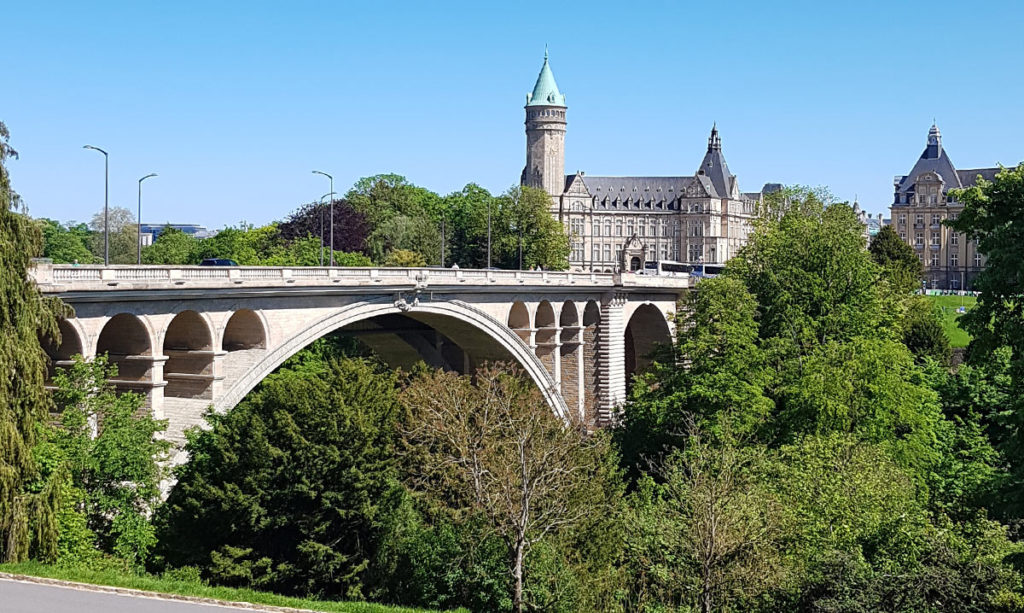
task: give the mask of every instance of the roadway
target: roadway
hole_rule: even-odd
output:
[[[0,578],[0,613],[151,613],[221,613],[233,611],[252,611],[261,609],[252,606],[240,607],[196,603],[141,596],[94,591],[83,589]]]

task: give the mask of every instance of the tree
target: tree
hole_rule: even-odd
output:
[[[195,237],[180,230],[166,225],[153,243],[142,250],[142,261],[146,264],[171,265],[194,265],[200,263],[197,254],[199,247],[199,242]]]
[[[637,471],[661,465],[666,454],[681,446],[688,437],[686,424],[692,421],[707,433],[717,432],[721,426],[727,426],[734,432],[748,437],[762,428],[775,403],[765,393],[771,377],[758,336],[758,304],[740,280],[725,276],[701,281],[700,291],[688,294],[677,311],[677,344],[672,354],[661,356],[645,375],[636,380],[624,410],[622,423],[616,434],[627,466],[631,466],[631,476],[638,477]]]
[[[7,211],[14,210],[19,199],[13,190],[11,185],[9,172],[6,167],[6,161],[11,158],[18,159],[18,152],[12,148],[9,143],[10,134],[8,129],[4,123],[0,120],[0,207]]]
[[[980,349],[990,351],[999,346],[1011,347],[1014,362],[1024,359],[1024,318],[1019,307],[1019,298],[1024,289],[1024,202],[1024,163],[1015,168],[1002,170],[993,181],[980,180],[972,187],[955,192],[954,196],[965,205],[958,219],[945,222],[958,232],[964,232],[969,239],[977,241],[977,249],[988,257],[985,268],[974,281],[974,287],[979,293],[977,306],[959,321],[971,334]]]
[[[979,294],[977,306],[960,320],[980,347],[990,351],[1002,345],[1011,347],[1014,361],[1024,359],[1024,319],[1020,307],[1020,297],[1024,290],[1024,163],[1015,168],[1004,168],[992,181],[980,180],[972,187],[954,192],[953,196],[965,205],[957,219],[944,222],[956,231],[965,233],[969,239],[977,241],[977,249],[988,257],[985,268],[975,280],[974,285]]]
[[[309,203],[303,206],[289,215],[278,227],[283,238],[290,241],[312,237],[320,238],[323,230],[323,245],[330,248],[330,204]],[[334,250],[338,251],[363,253],[366,248],[366,241],[369,231],[369,226],[365,215],[354,208],[348,200],[336,199],[333,206],[334,222]],[[326,263],[329,254],[324,254]]]
[[[90,536],[82,545],[118,557],[134,570],[143,567],[155,542],[154,529],[147,518],[160,500],[160,483],[164,475],[161,465],[166,459],[171,444],[157,435],[166,428],[166,422],[155,419],[143,409],[144,397],[133,393],[118,394],[108,380],[117,377],[117,369],[101,356],[88,363],[77,355],[71,367],[58,369],[55,379],[54,401],[60,413],[60,423],[50,427],[46,442],[37,451],[42,463],[56,476],[67,475],[63,495],[77,514],[81,516]],[[68,534],[79,521],[75,518],[62,517],[60,524],[62,545],[71,538]],[[68,550],[62,546],[62,552],[73,558],[87,558],[89,552]]]
[[[646,477],[632,498],[635,516],[631,518],[629,528],[634,580],[640,584],[633,588],[641,602],[638,607],[683,606],[682,610],[697,610],[707,613],[720,610],[749,610],[761,595],[780,584],[784,573],[781,547],[784,537],[784,513],[778,500],[765,485],[763,475],[767,462],[764,448],[739,445],[727,431],[716,443],[708,442],[693,422],[687,425],[685,451],[677,451],[656,469],[663,484],[657,485]]]
[[[789,338],[791,348],[799,352],[806,352],[816,345],[832,340],[847,340],[857,336],[895,335],[894,323],[899,317],[899,311],[893,312],[877,282],[881,270],[864,248],[862,227],[850,207],[844,204],[829,204],[813,193],[789,194],[788,207],[780,216],[762,218],[747,244],[729,264],[732,273],[742,279],[761,305],[761,337]]]
[[[157,516],[159,551],[168,565],[195,565],[213,582],[328,598],[358,598],[363,588],[363,577],[379,543],[398,486],[394,443],[398,411],[395,374],[386,374],[367,361],[344,359],[330,361],[297,359],[269,377],[228,414],[209,414],[210,429],[190,432],[186,448],[192,459],[178,470],[179,481]]]
[[[988,418],[994,422],[997,447],[1003,454],[1011,477],[1004,490],[1006,510],[1017,517],[1024,515],[1024,496],[1020,495],[1019,484],[1024,483],[1024,447],[1018,434],[1004,436],[1006,432],[1019,433],[1024,424],[1024,314],[1021,309],[1021,296],[1024,291],[1024,162],[1015,168],[1004,168],[990,181],[980,180],[972,187],[954,192],[953,196],[965,205],[957,219],[945,223],[976,242],[978,250],[986,255],[986,265],[974,281],[974,287],[979,293],[977,305],[958,321],[974,337],[967,353],[971,362],[1004,382],[1006,392],[1005,401]],[[1002,360],[992,360],[996,356],[1001,356]]]
[[[111,264],[134,264],[137,260],[138,228],[134,214],[126,208],[113,206],[109,208],[109,255]],[[92,216],[89,227],[92,232],[90,236],[91,241],[90,248],[95,257],[102,263],[104,256],[104,214],[102,210]]]
[[[497,199],[492,221],[492,244],[494,252],[493,260],[499,267],[508,269],[541,267],[548,270],[563,270],[568,268],[569,240],[561,224],[550,214],[551,200],[545,191],[534,188],[514,186]]]
[[[887,225],[883,227],[871,242],[869,249],[873,260],[883,268],[889,280],[897,291],[908,293],[918,288],[923,272],[922,262],[912,247],[901,238],[892,227]]]
[[[453,505],[482,514],[493,532],[503,540],[507,551],[507,571],[512,581],[512,609],[518,613],[524,608],[524,561],[533,549],[546,540],[602,511],[607,501],[593,485],[602,482],[599,478],[608,447],[602,437],[589,437],[555,417],[536,389],[517,375],[509,375],[494,367],[479,369],[474,379],[444,372],[425,373],[413,381],[400,397],[408,413],[404,435],[414,473],[413,485]]]
[[[439,263],[441,246],[440,226],[428,217],[424,216],[411,217],[403,215],[394,215],[381,222],[371,233],[367,241],[368,253],[375,263],[383,263],[392,251],[401,250],[414,253],[428,263]]]
[[[91,232],[85,224],[76,224],[70,223],[66,226],[54,220],[48,219],[39,219],[39,223],[43,234],[43,257],[49,258],[55,263],[70,264],[75,262],[86,264],[95,262],[95,257],[88,247],[91,242]]]
[[[917,358],[922,359],[928,357],[944,364],[948,364],[952,351],[949,340],[942,325],[940,310],[925,296],[908,296],[906,300],[907,304],[906,314],[902,323],[903,341],[906,346]]]
[[[403,249],[396,249],[389,252],[383,263],[384,266],[395,267],[421,267],[426,265],[425,259],[418,253]]]
[[[37,439],[37,431],[46,420],[51,401],[44,387],[47,371],[47,358],[40,341],[41,337],[59,339],[57,319],[70,314],[70,310],[57,299],[43,297],[28,274],[31,258],[41,251],[41,234],[38,227],[27,218],[11,211],[9,175],[5,165],[6,159],[17,154],[8,146],[8,129],[0,122],[0,306],[0,371],[6,374],[0,378],[0,562],[20,561],[30,555],[33,544],[39,557],[51,560],[56,554],[57,533],[55,513],[59,504],[59,484],[54,478],[31,491],[28,486],[37,478],[38,470],[32,451]]]
[[[487,266],[487,218],[489,209],[492,216],[492,234],[496,220],[493,216],[497,213],[495,198],[485,189],[471,182],[460,191],[448,195],[444,197],[448,228],[448,241],[451,260],[463,267],[472,268],[483,268]]]
[[[379,228],[384,222],[396,216],[403,216],[413,218],[425,217],[439,224],[444,204],[438,195],[424,188],[413,185],[405,177],[395,174],[382,174],[362,178],[346,193],[345,198],[355,210],[363,214],[373,229]]]

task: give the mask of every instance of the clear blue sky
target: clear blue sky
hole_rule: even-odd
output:
[[[224,225],[245,220],[262,225],[327,192],[327,179],[311,174],[313,168],[334,174],[336,191],[343,192],[361,176],[393,171],[442,194],[474,181],[496,192],[517,182],[524,161],[523,104],[539,70],[545,43],[550,46],[552,68],[569,106],[566,169],[598,174],[683,175],[696,171],[712,121],[718,121],[728,162],[744,190],[755,191],[766,181],[823,185],[877,213],[889,206],[893,175],[907,173],[921,151],[934,116],[955,165],[964,168],[1024,161],[1024,33],[1024,3],[900,2],[587,2],[583,3],[285,2],[38,2],[7,2],[2,11],[3,58],[0,62],[0,113],[22,158],[9,162],[14,184],[34,215],[85,221],[103,205],[102,155],[81,149],[89,143],[111,153],[111,204],[135,208],[137,179],[150,171],[161,175],[145,184],[143,221]]]

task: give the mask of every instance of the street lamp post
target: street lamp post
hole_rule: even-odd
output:
[[[142,245],[141,232],[141,192],[142,182],[147,179],[158,176],[155,172],[142,177],[138,181],[138,211],[137,226],[138,230],[137,234],[138,242],[137,264],[141,266],[141,249]]]
[[[492,266],[491,257],[491,199],[488,197],[487,204],[487,267],[489,270]]]
[[[107,151],[91,145],[85,145],[83,148],[97,151],[103,154],[105,158],[105,192],[104,215],[104,265],[109,267],[109,162],[109,157]]]
[[[333,191],[328,194],[321,196],[319,200],[320,218],[320,238],[321,242],[320,257],[320,266],[323,266],[324,260],[323,254],[324,250],[323,241],[324,243],[324,229],[323,206],[323,199],[330,196],[333,202],[334,193]],[[332,246],[332,254],[333,252],[333,244]]]
[[[332,194],[330,208],[330,243],[329,241],[330,249],[330,261],[329,266],[334,267],[334,227],[333,204],[334,203],[333,176],[324,172],[316,170],[312,170],[313,173],[328,177],[330,181],[330,193]]]

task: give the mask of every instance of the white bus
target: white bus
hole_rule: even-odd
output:
[[[637,274],[667,276],[682,276],[690,274],[694,267],[691,265],[679,262],[664,260],[657,261],[646,261],[643,268]]]

